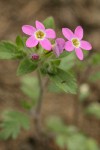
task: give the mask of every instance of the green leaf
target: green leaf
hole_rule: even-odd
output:
[[[89,140],[88,138],[86,142],[87,150],[99,150],[99,148],[96,141],[90,138]]]
[[[64,124],[63,124],[61,119],[57,117],[49,117],[46,121],[46,125],[49,130],[54,132],[57,133],[62,133],[64,130]]]
[[[55,59],[50,61],[51,65],[55,66],[59,66],[61,61],[59,59]]]
[[[53,75],[50,75],[50,77],[54,83],[55,84],[61,89],[65,92],[69,93],[76,94],[77,90],[77,86],[75,76],[69,72],[65,72],[65,71],[59,68],[57,69],[57,73]]]
[[[48,87],[48,90],[51,92],[59,93],[63,93],[64,91],[55,84],[52,82],[51,82]]]
[[[91,104],[87,107],[85,111],[88,115],[92,115],[96,117],[98,119],[100,119],[100,104],[96,103],[93,103]]]
[[[17,71],[17,75],[23,75],[29,73],[33,71],[37,68],[37,63],[30,60],[31,59],[25,58],[21,61],[21,62],[19,66]]]
[[[45,28],[53,28],[54,29],[55,28],[55,24],[54,19],[53,17],[48,17],[48,18],[44,20],[43,25],[44,23]]]
[[[9,42],[3,41],[4,42],[0,42],[0,59],[14,59],[23,58],[26,54],[22,51],[19,50],[17,46]]]
[[[21,128],[26,129],[24,130],[28,130],[30,126],[30,124],[28,116],[21,112],[13,111],[6,111],[5,113],[4,111],[3,117],[3,121],[0,125],[0,126],[2,129],[0,133],[0,138],[5,140],[11,137],[14,139],[17,137],[20,132]]]
[[[18,47],[23,48],[25,47],[23,46],[25,46],[22,38],[20,38],[22,37],[18,35],[16,38],[16,43]]]
[[[67,57],[62,57],[61,60],[59,67],[60,68],[63,70],[67,71],[68,70],[72,68],[75,64],[75,57],[74,53],[72,53],[66,56]]]
[[[57,145],[61,148],[62,148],[70,150],[99,150],[98,147],[97,143],[95,142],[96,141],[86,136],[82,133],[80,133],[76,127],[72,126],[68,126],[64,124],[60,118],[56,117],[52,117],[51,119],[51,117],[47,119],[46,122],[47,127],[51,132],[52,130],[54,134],[55,132],[55,141]]]
[[[22,100],[21,103],[21,105],[24,109],[29,110],[34,106],[32,105],[31,102],[24,100]]]
[[[32,103],[35,104],[38,98],[40,89],[39,86],[38,80],[37,77],[29,76],[23,76],[25,77],[21,78],[21,88],[22,92],[28,96],[28,97],[32,99]]]
[[[85,146],[86,138],[83,134],[77,133],[72,135],[68,137],[67,138],[66,145],[68,148],[68,150],[86,150],[86,144]]]
[[[56,137],[56,143],[60,148],[64,149],[66,146],[66,137],[62,135],[60,135]]]

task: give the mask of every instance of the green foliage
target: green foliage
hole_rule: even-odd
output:
[[[59,93],[63,93],[64,91],[57,86],[57,85],[52,82],[51,81],[48,87],[48,90],[51,92]]]
[[[10,42],[4,41],[2,42],[0,42],[0,59],[15,59],[22,58],[26,55],[23,51],[19,50],[17,46]]]
[[[22,92],[28,96],[32,101],[30,105],[28,102],[23,101],[22,105],[26,108],[30,108],[34,106],[32,105],[35,105],[39,96],[39,92],[40,90],[38,81],[37,77],[29,76],[30,75],[26,76],[25,75],[22,79],[21,77],[21,88]]]
[[[55,60],[50,60],[51,65],[56,67],[60,65],[61,61],[58,59],[53,59]]]
[[[89,138],[86,142],[87,148],[87,150],[99,150],[98,147],[98,146],[95,140],[94,140],[90,138],[90,140]]]
[[[30,124],[28,116],[21,112],[15,111],[11,110],[13,111],[5,111],[3,115],[3,120],[1,124],[0,123],[0,127],[3,129],[0,131],[0,139],[6,140],[7,139],[11,137],[14,139],[17,137],[20,132],[21,128],[26,129],[24,130],[28,130],[30,126]]]
[[[33,103],[32,102],[28,100],[29,101],[25,100],[22,100],[21,103],[21,105],[24,109],[29,110],[33,107]]]
[[[63,132],[64,134],[65,130],[65,127],[63,123],[60,118],[56,117],[51,117],[46,120],[46,125],[49,130],[54,132],[57,133],[62,133]]]
[[[75,77],[72,73],[68,72],[65,71],[59,68],[57,68],[57,73],[53,75],[50,75],[51,80],[53,81],[56,86],[57,86],[65,92],[69,93],[76,94],[77,90],[77,86]]]
[[[44,75],[49,74],[49,75],[53,75],[57,73],[57,67],[59,66],[60,62],[60,60],[58,59],[51,59],[49,60],[42,65],[40,69],[42,74]]]
[[[23,39],[21,38],[22,37],[18,35],[16,38],[16,43],[18,47],[22,48],[26,47],[25,46]]]
[[[54,19],[53,17],[49,17],[45,19],[43,23],[46,28],[53,28],[54,29],[55,28],[55,24]]]
[[[51,117],[53,118],[49,118],[46,122],[47,128],[54,133],[55,133],[55,141],[57,145],[61,148],[67,148],[69,150],[99,150],[98,146],[95,140],[94,140],[90,138],[89,138],[83,134],[78,131],[77,128],[76,128],[73,126],[66,126],[60,119],[56,117]]]
[[[61,62],[59,66],[59,68],[63,69],[61,70],[66,70],[66,71],[70,69],[75,65],[75,61],[73,60],[75,60],[75,56],[74,53],[72,53],[66,56],[65,52],[64,54],[63,52],[64,56],[63,58],[63,55],[60,56]]]
[[[85,111],[88,115],[92,115],[96,117],[98,119],[100,119],[100,104],[96,103],[93,103],[91,104],[87,107]]]
[[[37,68],[37,62],[31,61],[30,59],[26,58],[24,58],[20,63],[20,64],[17,71],[17,75],[24,75],[33,71]]]
[[[100,71],[96,72],[90,75],[89,80],[89,81],[93,82],[97,82],[95,81],[100,80]]]

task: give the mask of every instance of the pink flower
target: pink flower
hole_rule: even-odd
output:
[[[47,39],[49,38],[54,39],[56,36],[55,31],[52,29],[45,29],[44,25],[40,22],[38,21],[34,22],[36,23],[36,28],[32,26],[28,25],[26,25],[22,26],[22,31],[26,34],[30,36],[27,40],[26,42],[26,46],[30,48],[33,47],[35,47],[39,42],[40,44],[43,48],[47,50],[51,50],[52,45],[51,44],[49,40]]]
[[[65,40],[62,38],[58,38],[55,40],[55,44],[52,48],[56,56],[59,57],[59,55],[63,52],[65,44]]]
[[[81,26],[77,26],[74,33],[69,29],[68,28],[64,28],[63,27],[62,32],[66,39],[67,38],[69,41],[68,40],[65,44],[65,50],[70,52],[71,51],[75,50],[77,57],[81,60],[83,60],[83,54],[82,49],[87,50],[91,50],[92,48],[91,44],[89,42],[82,40],[83,36],[83,28]]]

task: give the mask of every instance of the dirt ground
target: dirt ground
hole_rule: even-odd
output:
[[[42,21],[49,16],[54,16],[57,26],[58,38],[61,34],[60,28],[64,26],[73,29],[79,24],[83,26],[85,30],[85,38],[92,43],[94,52],[100,51],[100,11],[100,1],[98,0],[40,0],[15,0],[17,1],[11,0],[0,0],[0,39],[7,40],[15,40],[16,35],[22,34],[21,29],[22,24],[34,24],[35,19]],[[87,105],[93,101],[98,101],[100,104],[100,83],[95,83],[97,84],[91,85],[92,93],[89,100],[83,105],[78,102],[77,101],[75,96],[68,94],[52,94],[46,91],[44,96],[44,100],[42,110],[42,120],[47,117],[53,115],[51,114],[61,116],[64,121],[68,124],[73,124],[77,126],[84,132],[91,137],[94,137],[100,145],[100,121],[95,119],[94,117],[88,117],[83,114],[83,110]],[[16,70],[18,65],[18,61],[8,61],[0,60],[0,112],[6,109],[11,108],[17,108],[21,110],[20,101],[22,99],[25,97],[20,90],[20,78],[16,76]],[[34,150],[32,149],[40,150],[51,149],[58,150],[58,147],[55,146],[52,140],[46,140],[40,141],[34,138],[34,134],[31,129],[29,132],[25,133],[22,132],[19,137],[15,140],[1,141],[0,144],[0,150]],[[85,82],[85,76],[84,79]]]

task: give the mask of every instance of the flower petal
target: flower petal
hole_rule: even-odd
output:
[[[33,26],[28,25],[24,25],[23,27],[22,25],[22,30],[25,34],[29,35],[33,35],[36,30]]]
[[[26,46],[29,47],[34,47],[38,44],[38,40],[35,39],[34,36],[32,36],[28,38],[26,42]]]
[[[59,55],[63,52],[65,44],[65,40],[62,38],[57,38],[55,42],[55,44],[52,48],[52,49],[57,57],[59,57]]]
[[[69,40],[71,40],[72,39],[74,35],[72,31],[70,29],[66,28],[62,28],[62,32],[65,37]]]
[[[81,49],[79,48],[75,48],[75,50],[77,57],[81,60],[83,60],[83,53]]]
[[[92,46],[89,42],[85,41],[82,40],[81,43],[80,47],[84,49],[85,50],[91,50],[92,48]]]
[[[37,21],[35,22],[36,24],[36,28],[39,29],[45,30],[45,28],[43,24],[41,22]]]
[[[60,52],[57,46],[55,44],[52,48],[52,49],[54,52],[54,53],[58,58],[60,54]]]
[[[65,50],[69,51],[69,52],[74,50],[74,46],[73,46],[71,41],[67,41],[65,44]]]
[[[75,30],[75,34],[79,39],[80,41],[83,37],[83,28],[81,26],[77,26]]]
[[[52,29],[47,29],[45,30],[46,34],[46,37],[49,38],[55,38],[56,36],[56,34],[54,30]]]
[[[60,53],[62,53],[64,49],[65,45],[65,40],[62,38],[57,38],[56,40],[56,44],[58,48]]]
[[[52,46],[49,40],[48,39],[44,39],[44,40],[39,41],[42,47],[46,50],[51,50]]]

